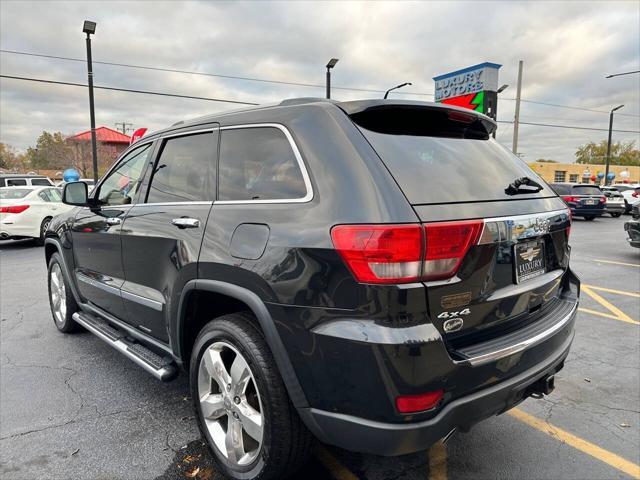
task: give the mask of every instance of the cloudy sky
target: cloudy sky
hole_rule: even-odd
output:
[[[614,132],[614,140],[640,140],[640,78],[638,74],[605,79],[605,75],[640,69],[640,1],[612,2],[505,2],[248,2],[110,1],[37,2],[0,0],[0,73],[6,75],[86,83],[86,67],[83,62],[19,55],[5,50],[82,59],[86,57],[82,21],[87,18],[99,23],[93,41],[93,57],[98,61],[308,84],[316,86],[291,85],[94,64],[96,85],[263,103],[304,96],[324,96],[324,65],[332,56],[340,59],[332,77],[335,87],[380,90],[408,81],[414,84],[394,96],[405,99],[432,100],[433,76],[486,61],[502,64],[499,84],[510,84],[500,100],[498,120],[513,121],[518,59],[524,61],[521,121],[526,122],[608,129],[608,110],[617,105],[626,104],[615,119],[615,128],[631,132]],[[33,144],[41,130],[75,133],[89,128],[88,97],[84,88],[35,83],[2,78],[0,82],[0,140],[22,150]],[[96,124],[112,127],[117,121],[157,129],[183,119],[238,107],[231,104],[96,90]],[[606,131],[569,129],[521,125],[519,149],[527,160],[547,158],[571,162],[577,145],[606,138]],[[340,89],[332,93],[339,100],[379,97],[382,93]],[[502,123],[497,140],[511,146],[512,124]],[[557,104],[565,107],[551,106],[533,102]]]

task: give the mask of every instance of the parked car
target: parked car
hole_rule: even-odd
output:
[[[609,187],[616,190],[622,194],[626,208],[625,213],[630,213],[634,205],[640,203],[640,184],[614,184]]]
[[[43,245],[46,230],[51,220],[56,215],[71,210],[71,207],[62,203],[61,193],[60,189],[53,187],[33,187],[0,187],[0,240],[31,238],[35,238],[38,244]]]
[[[632,209],[632,220],[625,222],[624,228],[627,233],[628,237],[628,241],[631,246],[638,248],[640,248],[640,203],[636,203]]]
[[[606,199],[605,206],[605,211],[615,218],[620,217],[624,213],[626,209],[624,199],[621,193],[613,189],[607,189],[607,187],[603,187],[602,190],[604,195]]]
[[[18,174],[0,174],[0,187],[9,187],[16,186],[20,187],[27,186],[54,186],[54,184],[48,177],[40,175]]]
[[[551,186],[556,193],[562,197],[562,198],[570,208],[573,216],[581,216],[586,220],[591,221],[605,213],[606,198],[600,188],[596,185],[572,183],[552,183]]]
[[[482,114],[441,104],[388,100],[341,102],[319,99],[301,99],[183,122],[145,137],[130,146],[88,196],[86,183],[66,184],[63,201],[79,207],[53,220],[46,238],[49,296],[55,326],[64,333],[86,328],[160,380],[171,380],[181,368],[188,372],[197,421],[221,473],[233,479],[284,479],[306,460],[314,438],[345,449],[382,455],[399,455],[422,450],[458,430],[505,411],[532,395],[539,397],[554,390],[554,375],[562,368],[573,338],[580,282],[569,268],[570,213],[565,203],[526,164],[490,137],[497,124]]]

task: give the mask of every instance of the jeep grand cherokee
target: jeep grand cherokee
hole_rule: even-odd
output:
[[[571,345],[580,284],[569,268],[570,213],[565,203],[524,163],[490,137],[496,123],[481,114],[439,104],[389,100],[338,102],[316,99],[301,99],[179,123],[135,142],[89,194],[82,181],[65,185],[64,201],[78,207],[52,221],[46,240],[50,303],[56,327],[64,333],[86,328],[160,380],[172,380],[181,369],[187,372],[197,419],[220,470],[233,479],[280,479],[290,474],[306,461],[314,438],[346,449],[382,455],[399,455],[424,449],[440,439],[508,409],[528,397],[550,393]]]

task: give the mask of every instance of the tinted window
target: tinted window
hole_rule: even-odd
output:
[[[27,189],[11,188],[8,188],[0,190],[0,199],[5,199],[9,200],[14,199],[20,199],[25,197],[33,190]]]
[[[40,179],[31,179],[31,185],[36,186],[51,186],[51,182],[47,179],[43,178],[38,178]]]
[[[118,165],[109,175],[100,186],[98,197],[99,203],[105,205],[119,205],[132,203],[139,187],[143,170],[151,150],[151,143],[130,152],[122,159]]]
[[[6,185],[9,186],[26,186],[27,184],[26,179],[7,179],[6,181]]]
[[[571,187],[570,185],[556,184],[551,184],[552,189],[559,195],[569,195],[570,193]]]
[[[576,195],[593,195],[602,196],[602,192],[597,186],[587,185],[577,185],[573,187],[573,193]]]
[[[505,189],[517,178],[528,176],[545,187],[538,193],[518,195],[518,199],[537,197],[546,197],[554,195],[541,178],[527,166],[524,162],[494,140],[446,138],[431,136],[379,133],[361,128],[361,130],[377,152],[412,204],[433,204],[455,202],[467,202],[503,199],[513,199],[514,197],[506,194]]]
[[[271,127],[249,128],[225,130],[221,132],[221,144],[219,168],[219,200],[271,200],[304,198],[307,193],[301,170],[289,141],[281,130]]]
[[[148,203],[169,202],[200,201],[213,201],[215,194],[215,172],[216,136],[213,132],[174,138],[166,140],[159,158],[155,166],[147,198]]]

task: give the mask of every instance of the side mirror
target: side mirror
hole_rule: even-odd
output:
[[[76,206],[88,206],[88,187],[86,183],[81,181],[73,182],[65,184],[63,189],[62,196],[62,201],[64,204]]]

